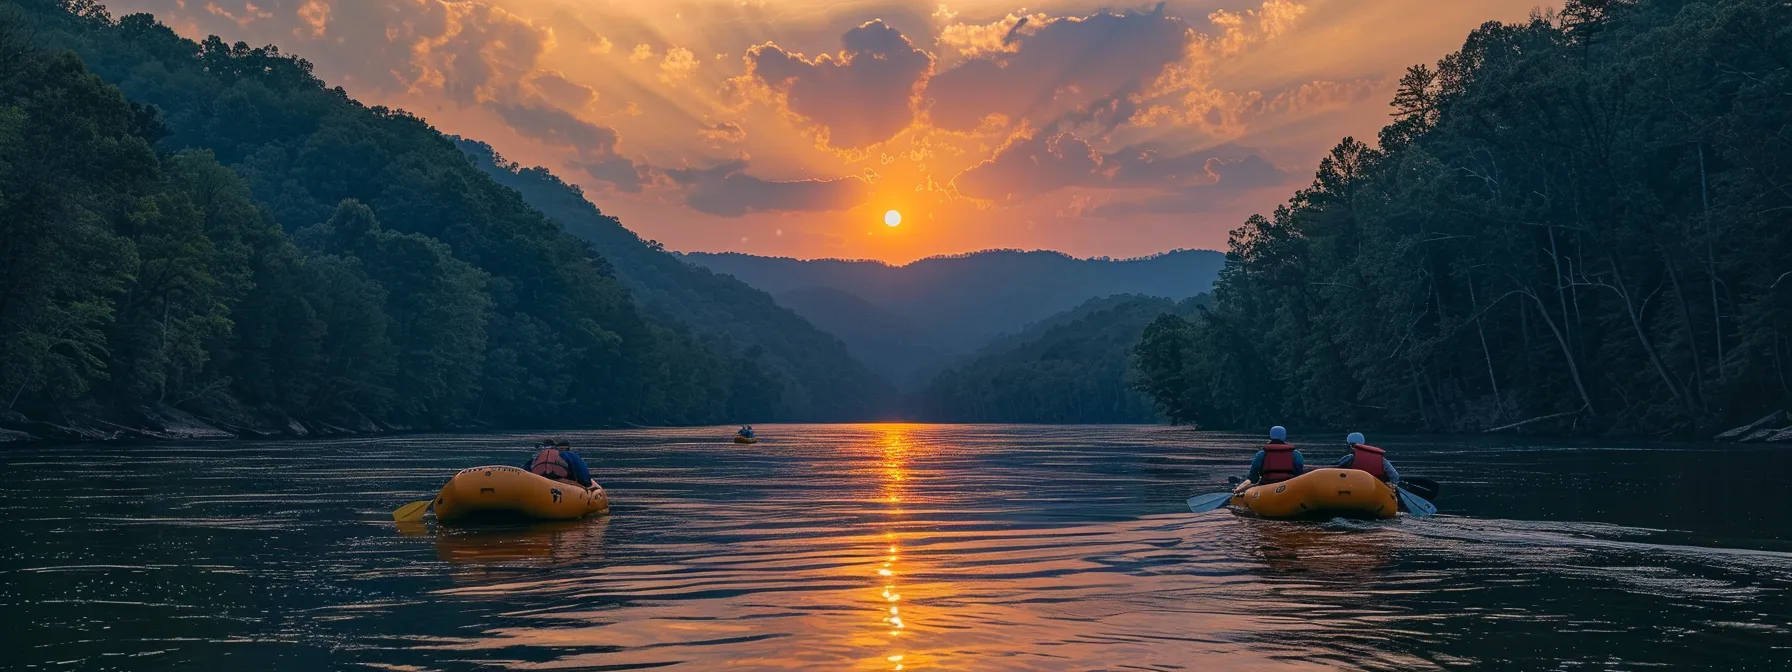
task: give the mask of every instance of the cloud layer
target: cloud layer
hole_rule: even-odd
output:
[[[808,242],[828,240],[826,254],[897,258],[986,247],[1054,247],[1087,254],[1138,254],[1169,247],[1216,246],[1245,213],[1269,209],[1303,183],[1316,161],[1340,136],[1374,137],[1395,77],[1409,64],[1434,61],[1485,19],[1522,19],[1535,0],[1380,0],[1222,0],[1115,12],[1055,3],[1047,12],[1003,1],[830,3],[807,0],[691,0],[683,4],[567,2],[563,0],[110,0],[114,13],[151,11],[185,35],[275,45],[315,62],[318,74],[364,101],[412,110],[446,132],[487,140],[514,159],[550,167],[652,238],[686,249],[729,249],[748,237],[764,251],[803,255]],[[881,226],[884,209],[904,210],[902,228]]]
[[[822,54],[812,59],[769,43],[746,50],[747,85],[761,87],[792,115],[813,124],[824,133],[827,145],[843,148],[856,148],[884,142],[908,126],[914,118],[917,89],[932,69],[933,58],[884,22],[875,20],[849,30],[842,38],[843,49],[836,54]]]

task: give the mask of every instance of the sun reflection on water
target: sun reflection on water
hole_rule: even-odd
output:
[[[887,605],[887,613],[880,612],[880,623],[888,629],[890,652],[885,659],[894,671],[905,671],[905,653],[899,639],[907,628],[902,616],[900,603],[902,599],[897,587],[898,563],[900,555],[900,545],[895,525],[904,514],[900,506],[908,453],[908,441],[900,429],[891,429],[881,434],[879,442],[882,449],[883,469],[882,498],[889,504],[885,511],[889,515],[884,524],[884,536],[888,542],[887,555],[877,572],[882,588],[878,603]]]

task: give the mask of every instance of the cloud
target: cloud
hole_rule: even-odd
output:
[[[1091,214],[1098,217],[1117,218],[1145,214],[1171,214],[1220,211],[1236,207],[1237,197],[1248,191],[1284,185],[1290,180],[1291,174],[1273,165],[1260,156],[1253,154],[1230,160],[1209,157],[1204,167],[1211,177],[1211,181],[1187,186],[1176,190],[1135,201],[1116,201],[1096,207]]]
[[[661,73],[658,78],[664,83],[674,83],[682,81],[698,68],[700,64],[691,50],[679,47],[668,49],[660,65]]]
[[[540,97],[560,107],[575,110],[585,108],[596,102],[599,96],[596,90],[588,86],[567,79],[563,74],[556,72],[545,72],[531,77],[528,81]]]
[[[1183,125],[1216,135],[1229,136],[1241,134],[1263,120],[1276,117],[1299,118],[1334,110],[1345,109],[1384,95],[1393,83],[1388,80],[1358,80],[1349,82],[1317,81],[1304,84],[1269,95],[1256,91],[1242,93],[1209,89],[1190,91],[1171,104],[1154,104],[1137,111],[1131,122],[1143,126]]]
[[[653,55],[652,47],[648,44],[642,43],[635,46],[628,59],[630,63],[637,63],[652,59]]]
[[[508,104],[490,103],[485,106],[499,115],[510,127],[523,136],[552,146],[570,148],[577,157],[570,163],[590,175],[594,179],[624,193],[640,193],[648,181],[651,169],[617,153],[620,135],[613,129],[589,123],[562,109],[534,104]]]
[[[724,217],[737,217],[760,212],[814,212],[846,210],[863,203],[870,195],[871,187],[867,181],[856,176],[825,180],[769,181],[747,174],[748,163],[744,160],[736,160],[705,169],[679,169],[665,171],[666,176],[685,191],[685,205],[701,212]]]
[[[971,58],[988,56],[1000,53],[1012,53],[1018,51],[1020,44],[1016,37],[1024,30],[1037,31],[1030,29],[1049,23],[1049,17],[1044,14],[1021,16],[1010,14],[1003,19],[987,24],[974,24],[954,23],[943,26],[937,41],[940,45],[954,50],[961,56]]]
[[[962,196],[1010,205],[1044,193],[1069,188],[1120,189],[1168,191],[1204,188],[1237,191],[1286,182],[1286,175],[1261,157],[1236,148],[1222,148],[1186,153],[1167,153],[1149,146],[1129,147],[1105,155],[1077,135],[1063,132],[1054,134],[1016,135],[995,152],[994,156],[962,172],[952,182]]]
[[[438,92],[457,103],[468,104],[504,98],[531,73],[552,39],[552,31],[491,2],[475,0],[145,0],[128,1],[128,11],[149,11],[160,17],[183,17],[205,31],[256,44],[277,43],[285,52],[301,54],[318,65],[319,71],[355,90],[374,89],[385,92]]]
[[[1054,135],[1039,134],[1013,137],[990,158],[962,172],[953,181],[960,194],[974,198],[1001,202],[1012,201],[1063,188],[1081,185],[1102,178],[1102,158],[1090,144],[1068,132]]]
[[[720,122],[702,126],[696,131],[699,136],[714,143],[740,143],[746,139],[746,131],[739,125],[732,122]]]
[[[925,91],[931,122],[944,129],[962,131],[977,129],[993,113],[1012,120],[1052,118],[1099,101],[1124,100],[1157,81],[1167,68],[1185,59],[1195,34],[1183,20],[1164,15],[1161,4],[1154,12],[1100,13],[1091,16],[1050,19],[1039,17],[1014,17],[980,28],[945,28],[942,35],[950,35],[948,45],[978,55],[932,77]]]
[[[827,145],[836,148],[861,148],[886,141],[909,126],[915,116],[918,88],[932,69],[934,59],[893,28],[877,19],[847,31],[842,39],[844,49],[837,54],[823,54],[812,59],[769,43],[748,48],[745,58],[748,70],[746,81],[771,93],[787,113],[813,123],[825,136]]]

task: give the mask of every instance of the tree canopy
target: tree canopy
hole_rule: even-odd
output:
[[[606,260],[475,167],[453,142],[406,112],[362,105],[313,76],[310,64],[269,47],[186,40],[145,14],[114,18],[92,2],[25,0],[0,17],[0,193],[0,411],[55,418],[72,404],[93,403],[125,413],[157,405],[274,427],[296,422],[348,426],[521,426],[720,422],[774,412],[779,385],[754,358],[697,338],[680,324],[643,315]]]
[[[1372,145],[1347,137],[1321,161],[1314,182],[1268,216],[1255,216],[1233,232],[1214,307],[1191,319],[1163,316],[1147,330],[1137,349],[1139,383],[1171,420],[1213,426],[1285,424],[1370,425],[1436,430],[1484,430],[1528,423],[1559,430],[1640,433],[1683,432],[1747,418],[1792,402],[1792,62],[1792,7],[1781,1],[1573,0],[1558,14],[1483,26],[1435,66],[1410,67],[1393,100],[1393,119]]]

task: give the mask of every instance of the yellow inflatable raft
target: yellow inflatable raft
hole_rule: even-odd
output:
[[[739,444],[753,444],[757,443],[757,439],[752,437],[747,437],[736,435],[733,439],[734,443]]]
[[[1397,496],[1392,488],[1366,472],[1353,469],[1323,468],[1310,471],[1287,481],[1251,487],[1230,499],[1229,505],[1247,509],[1259,516],[1270,518],[1335,517],[1392,518],[1398,514]]]
[[[432,503],[438,523],[451,523],[484,516],[557,520],[572,520],[596,513],[607,513],[609,505],[607,495],[601,486],[595,485],[587,489],[576,484],[552,480],[513,466],[484,466],[461,470],[446,484]]]

